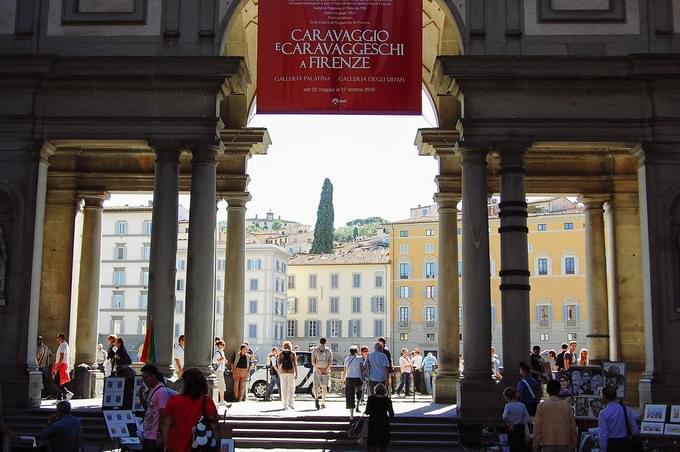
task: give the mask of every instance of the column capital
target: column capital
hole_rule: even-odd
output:
[[[103,208],[103,201],[110,199],[110,193],[106,192],[80,191],[82,192],[78,192],[78,198],[82,199],[85,204],[84,208]]]
[[[610,200],[610,196],[605,194],[599,195],[592,195],[579,195],[578,199],[584,206],[585,210],[602,210],[605,203]]]
[[[481,164],[486,165],[486,162],[488,154],[488,150],[484,149],[474,148],[459,148],[458,151],[460,153],[461,161],[461,165],[473,164]]]
[[[228,205],[227,209],[241,208],[245,208],[246,204],[253,198],[249,192],[223,192],[218,194],[218,198],[226,201]]]
[[[192,158],[191,162],[192,166],[205,164],[210,165],[216,165],[217,161],[218,147],[213,145],[207,146],[202,146],[200,145],[196,147],[191,149]]]
[[[461,199],[461,195],[454,193],[445,193],[439,192],[434,195],[434,199],[438,206],[438,210],[441,211],[453,210],[457,211],[457,205]]]
[[[180,145],[174,144],[164,144],[153,147],[157,162],[170,163],[179,163],[180,156],[183,150]]]

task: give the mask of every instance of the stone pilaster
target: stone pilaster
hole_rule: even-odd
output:
[[[495,387],[491,379],[491,362],[490,358],[491,336],[491,314],[489,266],[490,268],[487,198],[486,151],[474,149],[461,149],[462,167],[462,245],[463,263],[462,286],[463,308],[463,338],[465,350],[465,363],[459,403],[461,417],[467,421],[482,421],[487,418],[496,418],[500,415],[492,407],[498,404],[498,395],[494,392]]]
[[[75,362],[80,363],[92,364],[96,361],[95,356],[97,340],[99,305],[99,296],[103,203],[109,197],[108,193],[79,193],[84,202],[83,213],[83,228],[79,275],[77,323],[76,331]]]
[[[609,359],[609,343],[610,339],[609,330],[609,318],[607,286],[606,257],[603,208],[606,197],[584,196],[580,200],[584,204],[585,222],[586,285],[587,331],[587,345],[591,362],[598,364]]]
[[[149,288],[147,312],[147,327],[151,327],[155,339],[156,365],[164,375],[169,376],[173,373],[172,359],[174,338],[175,286],[178,222],[179,150],[174,147],[157,149],[155,164],[150,263],[149,270]]]
[[[515,387],[519,376],[519,363],[527,361],[530,350],[530,287],[529,282],[527,208],[525,183],[524,148],[500,148],[500,179],[501,187],[499,208],[500,226],[499,230],[501,245],[501,268],[500,272],[501,282],[502,326],[504,374],[503,385]]]
[[[250,199],[250,195],[246,193],[227,193],[223,195],[228,204],[227,236],[225,252],[224,305],[223,338],[227,345],[225,351],[229,362],[233,362],[234,357],[244,339],[244,314],[245,292],[245,226],[246,204]]]
[[[209,374],[213,347],[213,330],[215,311],[214,289],[215,281],[215,237],[216,215],[215,207],[216,191],[216,150],[210,148],[192,149],[192,163],[191,198],[188,246],[185,327],[186,346],[185,351],[185,363],[187,368],[196,367]]]

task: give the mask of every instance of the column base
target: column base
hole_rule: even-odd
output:
[[[104,373],[98,369],[93,372],[94,381],[93,390],[93,398],[102,398],[104,390]]]
[[[642,408],[646,404],[650,403],[661,404],[672,404],[680,400],[680,385],[676,382],[680,381],[680,375],[664,373],[663,375],[647,373],[643,373],[639,381],[638,390],[639,388],[639,406]]]
[[[497,421],[502,418],[503,402],[500,387],[492,381],[489,376],[488,380],[481,380],[462,378],[460,384],[460,393],[458,399],[458,408],[461,421],[467,424],[485,424],[491,421]]]
[[[459,388],[459,375],[456,373],[439,373],[434,380],[434,402],[444,404],[457,404]]]
[[[38,370],[28,370],[28,384],[27,403],[29,408],[39,408],[41,404],[42,394],[41,395],[43,384],[42,386],[43,379],[42,372]]]

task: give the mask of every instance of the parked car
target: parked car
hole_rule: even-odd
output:
[[[296,351],[298,376],[296,380],[296,393],[311,393],[313,381],[312,374],[311,352],[307,351]],[[251,382],[250,391],[258,398],[264,398],[269,379],[269,366],[258,368],[251,376],[250,380]],[[278,388],[273,391],[278,392]]]

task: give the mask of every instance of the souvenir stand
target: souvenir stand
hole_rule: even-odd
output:
[[[135,377],[134,382],[133,398],[126,397],[126,378],[116,377],[109,377],[105,379],[102,407],[102,412],[107,428],[107,440],[117,443],[121,449],[136,450],[141,450],[142,419],[135,414],[143,411],[138,395],[142,382],[141,377]]]

